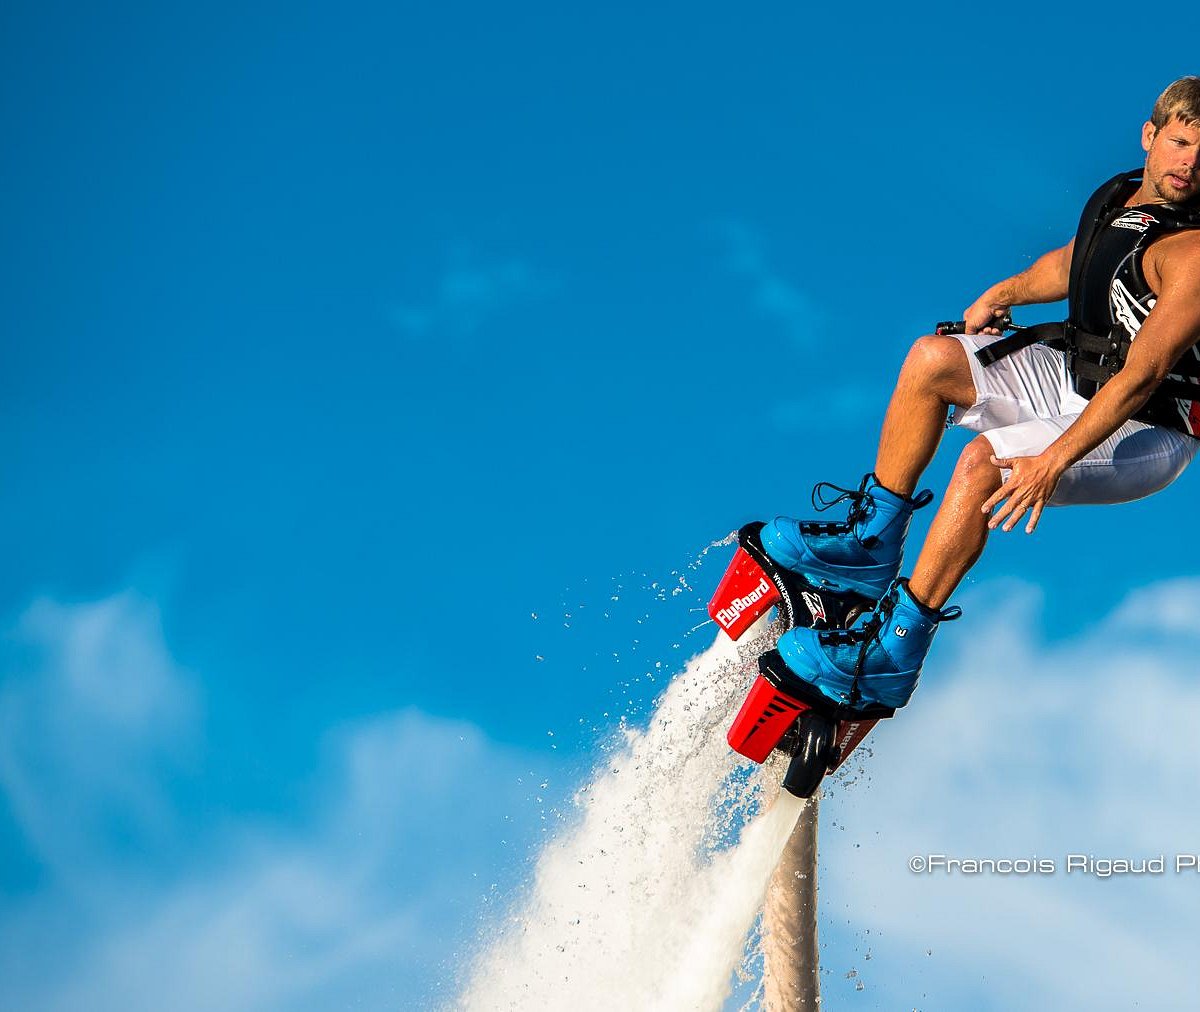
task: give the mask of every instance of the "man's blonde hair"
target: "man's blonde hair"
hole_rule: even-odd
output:
[[[1200,125],[1200,76],[1187,76],[1177,80],[1167,87],[1157,99],[1151,117],[1151,122],[1157,130],[1165,126],[1172,118],[1177,117],[1186,125]]]

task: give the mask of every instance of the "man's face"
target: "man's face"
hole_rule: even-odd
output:
[[[1144,125],[1142,142],[1147,154],[1145,178],[1164,202],[1183,202],[1200,193],[1200,126],[1186,124],[1174,117],[1157,131],[1149,121]]]

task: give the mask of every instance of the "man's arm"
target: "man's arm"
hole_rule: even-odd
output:
[[[1055,302],[1067,297],[1074,239],[1067,245],[1044,254],[1024,271],[990,287],[964,313],[967,333],[995,332],[989,324],[1006,315],[1011,306]]]
[[[987,513],[1003,500],[1009,500],[989,522],[992,529],[1002,523],[1005,531],[1011,530],[1028,509],[1032,511],[1026,531],[1032,533],[1063,472],[1111,435],[1141,407],[1187,349],[1200,340],[1200,233],[1190,232],[1162,242],[1171,244],[1155,258],[1161,292],[1131,346],[1123,368],[1097,391],[1077,420],[1039,456],[1004,460],[993,458],[998,467],[1011,468],[1010,478],[983,507]]]

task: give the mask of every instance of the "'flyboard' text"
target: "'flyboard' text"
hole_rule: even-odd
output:
[[[720,609],[715,615],[725,629],[731,628],[742,612],[758,601],[772,589],[768,580],[764,577],[760,581],[759,585],[748,594],[730,601],[727,607]]]

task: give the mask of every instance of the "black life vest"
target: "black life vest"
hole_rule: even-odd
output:
[[[1088,399],[1123,367],[1131,344],[1157,299],[1145,279],[1142,267],[1145,250],[1159,238],[1182,230],[1200,229],[1200,201],[1124,206],[1139,184],[1143,174],[1141,169],[1117,175],[1097,189],[1084,206],[1075,239],[1069,282],[1069,317],[1060,324],[1043,324],[1023,330],[979,351],[984,366],[1036,341],[1064,350],[1076,391]],[[1200,349],[1195,344],[1184,353],[1134,418],[1200,438]]]

